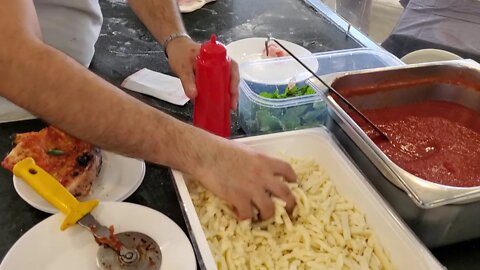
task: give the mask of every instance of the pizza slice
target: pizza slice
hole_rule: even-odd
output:
[[[81,197],[90,194],[92,185],[100,172],[102,160],[100,149],[92,145],[67,134],[56,128],[49,126],[37,132],[20,133],[15,135],[13,141],[13,148],[1,163],[3,167],[11,171],[16,163],[27,157],[32,157],[38,165],[54,177],[76,197]]]

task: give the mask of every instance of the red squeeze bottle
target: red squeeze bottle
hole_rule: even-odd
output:
[[[231,102],[230,89],[230,59],[227,55],[225,46],[217,41],[215,35],[212,35],[210,41],[206,42],[201,45],[200,52],[196,60],[196,79],[197,97],[195,98],[194,107],[193,124],[198,127],[220,136],[228,138],[231,134],[230,119],[230,106]]]

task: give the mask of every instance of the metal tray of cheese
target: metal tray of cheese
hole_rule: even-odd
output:
[[[312,159],[318,162],[330,176],[332,182],[339,193],[350,200],[365,214],[367,221],[383,247],[390,254],[393,265],[396,269],[444,269],[432,255],[429,250],[425,248],[404,224],[371,186],[345,154],[329,131],[324,128],[313,128],[244,138],[235,140],[256,150],[272,156],[282,153],[292,157]],[[192,201],[193,193],[186,187],[190,180],[178,171],[172,171],[183,212],[193,244],[201,269],[217,269],[218,266],[211,250],[201,222],[205,217],[198,216]]]
[[[341,129],[350,138],[346,142],[355,144],[352,149],[357,148],[373,163],[379,172],[394,185],[402,190],[411,198],[410,202],[405,200],[405,196],[394,191],[384,183],[380,183],[375,187],[389,191],[383,194],[387,199],[426,244],[431,247],[444,245],[480,236],[476,222],[470,222],[468,216],[478,214],[477,210],[480,206],[480,187],[465,188],[441,185],[420,178],[404,170],[391,161],[354,121],[332,96],[327,95],[327,102],[330,116]],[[358,96],[350,95],[349,100],[360,109],[372,109],[428,100],[444,100],[465,106],[475,111],[480,111],[480,64],[470,60],[460,60],[410,65],[401,67],[384,68],[337,74],[326,76],[325,80],[339,91],[343,88],[354,87],[355,89],[368,88],[374,89],[389,85],[390,90],[383,93],[379,93],[372,90],[370,94]],[[311,79],[310,83],[318,89],[324,89],[316,79]],[[378,183],[379,179],[369,179]],[[354,155],[359,153],[350,153]]]

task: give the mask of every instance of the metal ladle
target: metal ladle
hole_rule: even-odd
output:
[[[370,120],[358,109],[352,104],[342,95],[332,87],[326,83],[314,72],[308,67],[292,53],[286,48],[277,40],[274,38],[270,37],[269,36],[265,42],[265,47],[267,57],[268,55],[268,42],[273,41],[277,44],[291,56],[317,79],[330,91],[334,93],[336,95],[353,110],[359,115],[370,125],[383,137],[388,141],[392,142],[391,141],[387,135],[375,124]]]

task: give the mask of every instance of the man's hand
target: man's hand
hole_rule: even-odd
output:
[[[173,33],[186,33],[185,28],[183,24],[176,0],[128,0],[129,5],[135,13],[159,42],[163,44],[166,38]],[[200,45],[190,39],[185,37],[176,38],[169,42],[166,48],[171,68],[181,80],[186,95],[192,100],[197,96],[197,90],[195,84],[195,60],[199,53]],[[232,110],[236,109],[238,101],[238,94],[239,74],[237,62],[231,61],[231,106]]]
[[[192,100],[197,96],[197,91],[195,83],[195,62],[200,50],[200,44],[197,43],[188,38],[181,37],[175,39],[170,42],[166,49],[169,57],[169,62],[172,69],[179,77],[182,83],[186,95]],[[235,111],[238,101],[239,72],[237,63],[232,60],[231,63],[231,80],[230,84],[231,98],[231,109]]]
[[[250,149],[246,146],[229,141],[219,143],[217,150],[212,150],[214,158],[210,160],[210,155],[206,154],[204,168],[195,177],[209,190],[232,205],[238,219],[242,220],[254,217],[254,207],[258,210],[260,215],[260,219],[265,220],[273,216],[275,209],[271,196],[275,196],[286,202],[286,209],[290,214],[296,204],[294,197],[284,180],[291,182],[296,181],[296,174],[288,163],[275,159],[266,156]]]
[[[171,41],[165,50],[167,51],[169,58],[169,62],[170,66],[174,73],[179,77],[181,81],[186,95],[192,100],[197,96],[197,92],[195,82],[195,60],[199,53],[200,49],[200,44],[197,43],[186,37],[180,37]]]

